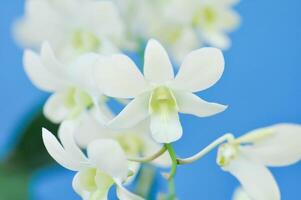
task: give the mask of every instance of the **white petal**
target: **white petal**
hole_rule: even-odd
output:
[[[60,126],[58,131],[58,135],[63,146],[65,150],[66,151],[75,159],[82,162],[87,162],[87,158],[86,157],[81,150],[77,145],[75,142],[75,140],[74,135],[76,127],[76,122],[72,121],[64,121]]]
[[[98,54],[92,53],[89,53],[82,55],[76,59],[74,63],[71,64],[71,66],[70,70],[72,70],[72,81],[74,85],[86,91],[90,94],[92,94],[100,92],[97,88],[94,80],[93,77],[94,66],[99,59],[101,58]]]
[[[163,46],[157,41],[153,39],[152,39],[150,40],[149,40],[145,50],[144,65],[144,74],[146,79],[152,82],[159,83],[163,83],[171,80],[174,78],[174,74],[172,65],[167,53]]]
[[[231,45],[231,41],[229,37],[224,33],[220,32],[205,32],[207,33],[203,33],[203,37],[206,42],[212,46],[225,50],[229,48]]]
[[[140,169],[141,165],[141,164],[137,162],[133,162],[129,161],[128,164],[129,170],[134,174],[132,175],[126,179],[123,183],[124,185],[128,185],[132,183],[133,183],[133,182],[136,178]]]
[[[120,42],[121,37],[124,37],[124,24],[121,18],[120,19],[119,11],[116,7],[114,3],[109,1],[88,1],[83,4],[82,12],[81,16],[83,16],[77,20],[82,20],[82,23],[86,26],[88,30],[92,31],[97,34],[98,37],[102,37],[110,39],[113,42]],[[102,46],[104,45],[102,40]]]
[[[76,141],[81,147],[86,148],[90,142],[97,139],[101,139],[110,138],[114,137],[115,132],[108,127],[96,120],[94,116],[91,112],[82,113],[77,123],[77,126],[74,135]]]
[[[148,93],[144,93],[133,100],[114,118],[109,124],[110,127],[115,128],[129,128],[133,126],[147,118],[149,115],[149,109],[148,109],[150,94]]]
[[[51,42],[52,45],[59,46],[61,41],[64,36],[65,32],[65,27],[62,26],[62,18],[50,4],[53,2],[45,1],[35,1],[29,0],[31,1],[26,1],[25,6],[25,13],[24,17],[18,20],[14,27],[14,35],[16,40],[24,47],[28,47],[38,49],[36,48],[40,48],[41,43],[46,39]]]
[[[235,159],[230,162],[228,166],[224,167],[224,170],[228,171],[234,176],[238,179],[244,189],[252,199],[261,200],[280,200],[280,192],[277,184],[274,178],[268,169],[262,164],[260,164],[255,161],[253,161],[241,154]]]
[[[301,126],[296,124],[276,124],[278,125],[271,126],[266,128],[258,129],[247,134],[248,135],[254,134],[262,132],[266,132],[271,133],[270,137],[266,137],[261,142],[260,140],[253,145],[244,147],[245,152],[266,165],[271,166],[285,166],[296,163],[301,160],[301,150],[300,146],[301,142]]]
[[[99,170],[96,171],[95,182],[96,182],[97,190],[94,194],[92,199],[99,200],[107,200],[108,198],[108,194],[110,189],[114,183],[114,181],[110,176]]]
[[[126,156],[121,147],[116,141],[109,139],[98,139],[100,140],[96,140],[89,144],[87,150],[89,159],[94,163],[95,167],[111,176],[111,177],[116,178],[121,180],[125,180],[128,174],[128,165],[127,161]]]
[[[177,111],[173,111],[175,112],[163,113],[159,113],[153,112],[155,113],[151,114],[151,118],[150,127],[152,136],[156,142],[161,143],[171,143],[175,141],[176,141],[182,137],[182,132],[183,132],[182,128]]]
[[[229,9],[224,9],[220,14],[221,20],[219,25],[223,30],[227,32],[228,31],[233,31],[240,23],[240,18],[239,14],[234,11],[235,10]]]
[[[181,63],[185,57],[191,50],[199,48],[201,46],[201,42],[200,42],[196,32],[191,28],[187,28],[187,29],[182,30],[182,33],[179,39],[173,44],[171,49],[177,63]]]
[[[42,62],[40,57],[35,53],[33,51],[27,50],[26,50],[23,57],[24,69],[26,73],[35,86],[42,90],[49,92],[57,91],[62,90],[65,86],[66,84],[64,80],[62,80],[54,74],[47,69]]]
[[[42,45],[41,52],[41,58],[42,62],[50,73],[51,73],[61,80],[69,81],[69,70],[64,64],[59,62],[59,61],[56,57],[49,43],[48,42],[44,42]],[[69,85],[65,85],[66,88]]]
[[[43,128],[42,133],[43,131],[42,137],[43,135],[43,141],[46,148],[48,152],[59,164],[68,169],[74,171],[79,171],[84,169],[88,166],[84,163],[83,163],[79,160],[74,159],[70,154],[68,154],[52,133],[51,133],[47,130]]]
[[[226,6],[233,6],[239,3],[241,1],[239,0],[223,0],[221,1],[217,1],[220,3]]]
[[[197,115],[195,116],[202,117],[206,117],[211,116],[224,111],[224,110],[228,107],[220,104],[207,102],[202,99],[196,95],[188,92],[183,92],[175,91],[173,92],[176,98],[177,104],[179,108],[179,112],[183,113]]]
[[[116,189],[117,189],[117,195],[120,200],[143,200],[143,198],[133,193],[132,193],[125,188],[120,184],[119,184]]]
[[[132,98],[144,91],[148,85],[144,79],[144,78],[133,61],[128,57],[124,55],[114,55],[109,57],[103,58],[99,60],[95,67],[94,77],[97,84],[101,91],[105,94],[112,97],[123,98]]]
[[[108,105],[107,102],[107,97],[104,95],[99,95],[101,96],[95,95],[91,95],[92,101],[93,101],[93,105],[95,108],[93,109],[94,117],[99,123],[106,124],[111,120],[113,119],[115,115]]]
[[[246,192],[240,187],[236,189],[233,195],[232,200],[252,200]]]
[[[203,49],[196,50],[192,52],[186,56],[174,81],[171,86],[177,89],[182,90],[193,92],[204,90],[210,87],[216,83],[220,78],[224,70],[224,60],[223,55],[221,51],[215,48],[201,48]]]
[[[90,196],[89,192],[84,189],[81,183],[81,172],[78,172],[74,177],[72,182],[72,186],[75,192],[82,197],[83,200],[88,200],[89,196]]]
[[[64,104],[65,95],[64,92],[58,92],[53,94],[48,98],[48,99],[44,106],[43,111],[44,115],[51,121],[54,123],[59,123],[66,119],[69,113],[69,110]]]

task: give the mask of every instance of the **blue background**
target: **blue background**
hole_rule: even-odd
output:
[[[183,157],[192,155],[220,135],[227,132],[231,132],[237,136],[255,128],[269,125],[280,122],[290,122],[301,123],[301,109],[300,105],[301,99],[301,60],[299,55],[301,51],[300,37],[301,29],[300,23],[301,15],[300,8],[301,4],[299,0],[244,0],[236,7],[242,18],[242,25],[237,31],[231,34],[233,44],[230,50],[225,52],[226,70],[221,80],[215,86],[199,94],[206,99],[230,105],[227,111],[219,115],[204,119],[188,116],[182,116],[184,131],[184,136],[175,146],[178,154]],[[22,15],[24,6],[22,0],[1,0],[0,7],[0,89],[1,93],[0,104],[0,157],[4,158],[7,152],[13,145],[16,140],[16,130],[20,128],[22,123],[28,119],[28,116],[47,95],[34,88],[31,84],[24,73],[22,66],[22,50],[15,45],[11,35],[11,24],[16,17]],[[228,174],[220,170],[215,163],[216,152],[212,152],[202,160],[193,164],[179,167],[176,179],[177,193],[180,199],[206,199],[213,200],[230,199],[234,189],[238,184],[236,180]],[[300,184],[301,176],[301,163],[287,168],[277,168],[272,170],[280,186],[284,200],[295,200],[301,198]],[[71,176],[59,170],[57,177],[63,177],[55,180],[64,180],[61,187],[55,187],[56,191],[71,191],[69,183]],[[38,195],[42,192],[49,194],[54,190],[53,186],[45,187],[41,186],[32,186],[32,191]],[[45,180],[36,176],[37,182],[45,185]],[[39,197],[34,199],[46,200],[46,198]],[[50,174],[55,174],[56,170],[52,169]]]

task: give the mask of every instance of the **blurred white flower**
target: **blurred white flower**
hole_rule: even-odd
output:
[[[213,48],[205,48],[193,51],[185,58],[179,71],[175,78],[173,68],[165,49],[155,40],[150,40],[147,45],[145,52],[144,63],[144,77],[140,72],[132,60],[128,57],[124,55],[112,55],[100,60],[95,71],[95,80],[98,84],[101,91],[108,96],[120,98],[134,98],[124,109],[119,115],[110,122],[110,127],[128,128],[133,126],[149,117],[150,117],[150,127],[153,138],[160,143],[169,143],[178,140],[182,134],[182,127],[179,118],[178,112],[192,114],[201,117],[206,117],[224,111],[227,107],[219,104],[206,102],[192,93],[204,90],[215,84],[220,78],[224,69],[224,59],[220,50]]]
[[[93,141],[88,145],[87,152],[88,157],[87,158],[75,143],[72,132],[67,122],[63,123],[58,134],[62,144],[47,130],[43,128],[43,140],[49,154],[62,166],[70,170],[78,172],[73,179],[73,189],[85,200],[99,199],[106,200],[109,190],[115,183],[117,187],[117,196],[122,200],[141,200],[142,198],[130,192],[123,187],[122,183],[126,181],[130,172],[128,168],[128,165],[126,157],[121,147],[116,141],[108,139],[101,139]]]
[[[231,43],[230,38],[226,35],[231,31],[232,31],[239,25],[240,19],[238,14],[232,8],[234,1],[224,0],[206,0],[202,1],[196,1],[198,5],[195,5],[192,18],[192,22],[193,28],[195,28],[198,32],[202,42],[211,46],[217,47],[222,49],[226,49],[230,47]]]
[[[233,200],[252,200],[246,192],[240,187],[238,187],[234,192],[232,199]]]
[[[73,118],[78,116],[84,110],[92,106],[98,106],[98,104],[102,104],[105,98],[94,85],[92,78],[92,71],[94,63],[101,57],[97,54],[91,53],[83,55],[78,58],[71,64],[64,64],[57,60],[51,48],[48,43],[43,43],[40,55],[30,50],[26,50],[24,54],[24,65],[25,71],[35,86],[44,91],[53,93],[47,101],[44,107],[44,115],[54,123],[59,123],[68,118]],[[98,107],[105,109],[103,107]]]
[[[238,27],[240,20],[239,15],[234,11],[233,6],[238,3],[238,0],[169,0],[165,1],[157,0],[146,0],[142,1],[138,0],[115,0],[120,9],[126,24],[128,36],[131,36],[131,40],[141,41],[141,39],[155,38],[161,41],[168,49],[172,54],[177,62],[179,62],[192,50],[207,45],[223,49],[229,48],[231,44],[228,34]]]
[[[26,48],[31,48],[38,49],[43,41],[48,41],[54,49],[55,53],[66,61],[72,60],[75,57],[84,52],[94,52],[109,53],[119,51],[116,47],[120,47],[124,36],[124,29],[122,21],[119,15],[119,11],[113,3],[108,1],[84,0],[27,0],[25,7],[25,16],[16,22],[14,29],[16,40]]]
[[[147,121],[139,124],[133,128],[127,129],[113,130],[99,122],[96,118],[95,110],[92,110],[83,114],[77,119],[73,120],[74,129],[74,136],[77,143],[80,147],[85,148],[93,141],[99,139],[113,139],[117,141],[120,145],[128,157],[134,158],[137,157],[147,157],[152,155],[163,147],[157,143],[150,137],[149,130],[149,124]],[[170,158],[167,152],[161,156],[153,161],[151,163],[157,166],[162,167],[169,167],[171,163]],[[136,174],[140,167],[140,163],[136,162],[129,162],[129,168]]]
[[[243,188],[252,199],[257,200],[280,200],[280,192],[277,184],[273,176],[267,167],[277,167],[291,165],[301,160],[301,150],[300,146],[301,140],[301,126],[293,124],[279,124],[269,127],[255,130],[241,137],[220,146],[218,153],[217,162],[222,168],[224,170],[229,172],[239,180]]]

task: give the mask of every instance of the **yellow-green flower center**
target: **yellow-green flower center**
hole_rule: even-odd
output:
[[[149,109],[151,114],[152,113],[173,112],[177,110],[177,103],[175,98],[171,90],[168,88],[164,86],[162,86],[153,90],[153,92],[152,92],[149,104]]]
[[[170,27],[169,29],[165,29],[162,33],[162,31],[158,31],[160,32],[160,38],[162,38],[162,40],[172,44],[178,41],[180,38],[182,34],[182,32],[181,28],[177,27]]]
[[[215,23],[217,17],[216,14],[215,10],[212,7],[208,6],[204,6],[203,8],[199,9],[196,13],[193,18],[192,25],[195,27],[200,27],[198,26],[205,27],[209,27],[213,24]]]
[[[69,117],[71,117],[72,118],[77,116],[81,112],[85,109],[90,107],[93,103],[93,102],[90,96],[85,91],[75,88],[69,88],[66,92],[64,99],[64,105],[70,110]]]
[[[90,191],[94,191],[98,188],[97,187],[95,179],[97,170],[93,168],[86,170],[83,172],[81,172],[80,177],[80,182],[83,188],[86,190],[92,192]]]
[[[141,154],[143,150],[143,142],[141,139],[141,138],[134,134],[120,134],[116,139],[119,143],[127,155],[136,156]]]
[[[89,52],[98,50],[101,45],[101,41],[100,40],[94,33],[86,31],[78,30],[73,33],[71,42],[72,42],[73,47],[80,52]]]
[[[102,199],[107,196],[107,193],[109,189],[114,183],[114,181],[110,176],[99,170],[94,168],[91,168],[84,171],[81,171],[79,175],[80,187],[86,191],[90,192],[91,194],[90,199],[92,200]]]
[[[220,146],[218,150],[217,163],[222,167],[227,166],[230,162],[236,158],[239,153],[239,146],[234,144],[230,144],[228,143]]]

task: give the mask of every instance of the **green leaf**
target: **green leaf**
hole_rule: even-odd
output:
[[[31,171],[54,162],[48,154],[44,146],[42,139],[41,131],[43,126],[52,132],[57,133],[58,125],[52,123],[44,117],[41,107],[33,117],[30,121],[20,133],[20,137],[16,146],[6,162],[6,165],[16,168]]]

